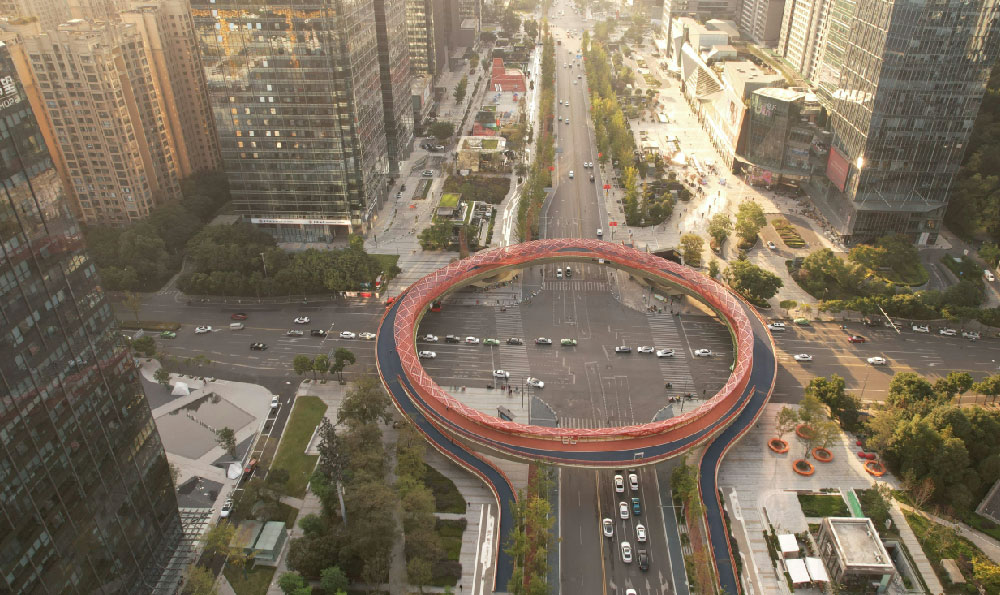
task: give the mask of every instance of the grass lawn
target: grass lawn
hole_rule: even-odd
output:
[[[439,207],[448,208],[454,208],[458,206],[458,203],[462,195],[455,193],[444,193],[439,202]]]
[[[372,256],[376,258],[380,265],[381,271],[385,272],[385,282],[387,282],[396,276],[398,270],[398,261],[400,257],[398,254],[389,255],[383,254],[372,254]]]
[[[840,495],[822,495],[798,494],[798,499],[804,515],[808,517],[842,517],[851,516],[846,504]]]
[[[223,573],[237,595],[265,595],[272,580],[275,572],[275,568],[263,566],[258,566],[246,572],[245,578],[242,569],[226,566]]]
[[[455,520],[447,520],[437,519],[435,529],[439,535],[442,547],[448,559],[457,561],[459,558],[462,540],[462,535],[466,527],[467,523],[465,519]]]
[[[460,514],[466,512],[467,506],[464,499],[453,482],[431,466],[425,464],[425,472],[423,480],[424,484],[433,492],[436,504],[436,512],[456,513]]]
[[[960,520],[971,527],[1000,541],[1000,527],[991,520],[972,511],[964,511],[959,513]]]
[[[295,399],[295,404],[285,430],[277,453],[271,465],[271,469],[285,468],[289,473],[289,479],[284,488],[284,493],[292,497],[301,498],[305,495],[307,483],[319,456],[303,454],[310,438],[325,413],[327,406],[317,396],[300,396]]]

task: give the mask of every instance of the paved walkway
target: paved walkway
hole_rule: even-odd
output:
[[[915,509],[903,503],[899,503],[899,507],[904,510],[909,510],[939,524],[953,528],[962,537],[968,539],[983,551],[983,553],[995,563],[1000,565],[1000,542],[990,536],[983,533],[963,523],[959,522],[950,521],[927,512]]]
[[[921,575],[931,595],[944,594],[944,589],[911,528],[906,521],[898,502],[893,501],[890,513],[892,520],[900,534],[901,540],[906,547],[917,570]]]

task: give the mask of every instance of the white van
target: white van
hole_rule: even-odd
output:
[[[603,236],[603,232],[601,228],[598,228],[597,231],[597,237],[600,238]]]
[[[993,282],[995,281],[995,277],[993,273],[989,270],[987,269],[985,270],[984,271],[984,276],[987,282]]]
[[[243,323],[238,322],[234,322],[229,325],[229,330],[234,331],[243,330],[245,327]]]

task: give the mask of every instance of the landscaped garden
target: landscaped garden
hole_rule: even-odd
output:
[[[847,506],[842,497],[838,494],[798,494],[798,498],[803,514],[808,517],[839,517],[850,516]]]
[[[786,218],[776,218],[771,220],[772,225],[785,245],[790,248],[803,248],[807,245],[794,226]]]
[[[301,498],[305,495],[307,485],[319,456],[304,453],[310,438],[328,408],[318,396],[298,396],[294,402],[294,406],[284,432],[279,448],[271,465],[271,470],[282,469],[288,471],[288,479],[281,491],[292,497]]]

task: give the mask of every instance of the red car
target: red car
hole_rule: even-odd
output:
[[[258,463],[258,459],[254,458],[251,458],[246,465],[244,469],[244,474],[248,476],[253,473]]]
[[[244,313],[235,313],[231,315],[231,319],[234,320],[240,321],[247,320],[248,316]]]
[[[867,341],[864,337],[856,335],[853,335],[848,338],[848,342],[851,343],[864,343]]]

